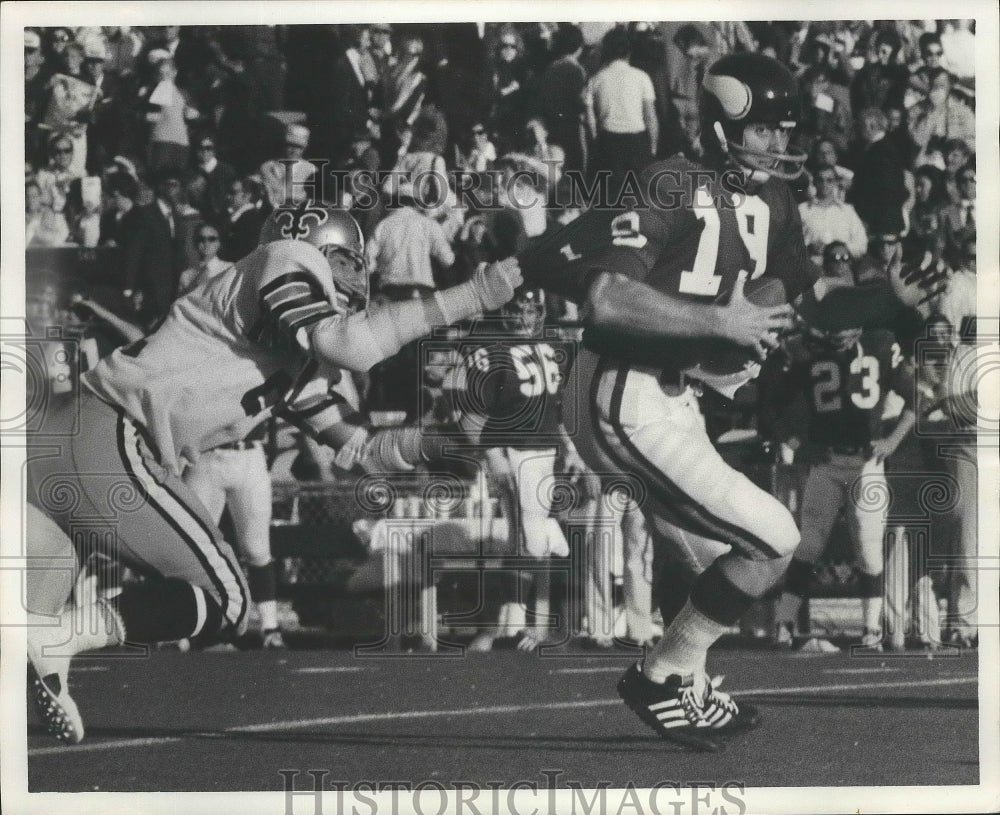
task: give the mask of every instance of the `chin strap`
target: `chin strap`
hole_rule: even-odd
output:
[[[808,156],[804,152],[794,151],[778,154],[754,150],[730,141],[726,136],[721,122],[715,121],[713,128],[723,153],[735,167],[747,174],[747,181],[762,184],[772,176],[785,180],[794,180],[802,174]]]

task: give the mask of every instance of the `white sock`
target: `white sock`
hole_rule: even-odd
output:
[[[881,631],[881,623],[883,600],[881,597],[864,597],[862,600],[862,610],[863,624],[864,628],[870,631]]]
[[[730,627],[711,620],[693,607],[689,599],[659,641],[647,655],[643,664],[643,673],[654,682],[663,683],[669,675],[699,674],[703,672],[708,649]]]
[[[28,613],[30,646],[36,662],[36,667],[43,676],[49,673],[67,669],[69,660],[78,653],[123,644],[124,632],[116,614],[107,606],[92,604],[82,607],[69,604],[59,616],[59,625],[53,626],[51,617]]]
[[[257,603],[261,621],[261,630],[266,631],[278,628],[277,611],[277,600],[268,600],[266,601],[261,601]]]

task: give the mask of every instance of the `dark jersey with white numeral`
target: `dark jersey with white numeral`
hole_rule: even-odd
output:
[[[805,394],[809,412],[809,440],[822,447],[863,448],[882,435],[882,417],[887,393],[892,391],[902,398],[906,407],[912,408],[914,389],[912,371],[901,355],[900,348],[891,331],[875,330],[865,333],[853,348],[842,351],[802,343],[790,349],[791,365],[788,371],[788,385]]]
[[[604,271],[619,272],[646,283],[661,292],[703,303],[731,290],[741,269],[747,271],[749,280],[766,274],[783,281],[789,302],[810,286],[819,274],[805,250],[798,208],[786,183],[772,177],[751,195],[738,191],[739,175],[714,173],[680,156],[651,164],[640,174],[633,198],[621,197],[623,205],[612,208],[595,207],[518,257],[527,286],[547,288],[580,303],[597,273]],[[589,346],[634,360],[644,351],[631,340],[590,328],[585,339]],[[664,361],[659,349],[647,348],[654,361]]]
[[[557,446],[559,439],[559,427],[562,393],[567,371],[572,363],[573,343],[556,340],[512,337],[463,346],[459,363],[461,374],[455,379],[455,388],[461,392],[457,404],[465,411],[483,416],[485,421],[481,437],[482,444],[525,448]]]

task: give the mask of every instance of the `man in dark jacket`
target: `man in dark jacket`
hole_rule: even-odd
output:
[[[908,197],[904,182],[905,170],[905,161],[894,141],[886,137],[888,121],[884,112],[877,108],[869,108],[862,111],[858,117],[862,140],[864,144],[856,163],[854,180],[847,199],[854,207],[871,234],[876,233],[900,234],[905,229],[901,207]]]
[[[123,267],[126,296],[131,298],[134,307],[141,320],[148,325],[156,325],[165,317],[176,295],[180,270],[184,262],[181,238],[181,220],[176,208],[182,193],[181,174],[178,169],[168,167],[162,170],[156,180],[154,201],[147,206],[139,207],[135,222],[120,230],[120,240],[123,251]]]
[[[586,74],[579,61],[583,46],[582,32],[578,26],[571,24],[561,24],[553,38],[553,50],[558,57],[543,71],[538,84],[535,111],[545,119],[549,133],[549,141],[562,147],[565,153],[564,170],[583,170],[584,156],[581,116],[583,112],[582,92],[586,83]]]

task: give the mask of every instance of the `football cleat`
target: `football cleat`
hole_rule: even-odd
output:
[[[838,653],[841,649],[826,638],[811,637],[797,650],[802,653]]]
[[[60,741],[70,744],[79,743],[84,737],[85,731],[80,713],[68,690],[68,679],[69,659],[43,660],[40,647],[33,645],[29,640],[28,648],[27,687],[38,716],[48,732]],[[51,664],[47,667],[55,669],[43,675],[37,666],[47,661]]]
[[[703,691],[696,688],[694,676],[670,675],[662,685],[645,678],[637,662],[629,668],[619,682],[617,688],[619,695],[630,709],[634,712],[662,738],[705,752],[714,752],[723,748],[719,737],[753,728],[760,720],[759,710],[750,705],[740,706],[727,694],[716,689],[720,680],[706,681]]]
[[[126,639],[123,621],[111,603],[98,595],[96,579],[82,569],[74,587],[74,603],[60,614],[58,625],[36,625],[29,628],[27,646],[27,687],[37,714],[49,733],[62,742],[74,744],[83,740],[85,732],[80,713],[68,690],[68,675],[72,657],[81,652],[123,643]]]
[[[879,652],[883,651],[883,635],[881,629],[873,629],[865,628],[862,635],[861,646],[864,648]]]
[[[961,648],[968,649],[978,649],[978,633],[966,630],[952,628],[947,630],[944,635],[944,640],[947,644]]]
[[[793,626],[789,623],[777,623],[773,643],[776,648],[787,649],[791,649],[794,644]]]
[[[287,647],[284,641],[282,631],[278,628],[264,630],[262,633],[263,637],[262,644],[262,649],[284,649]]]

